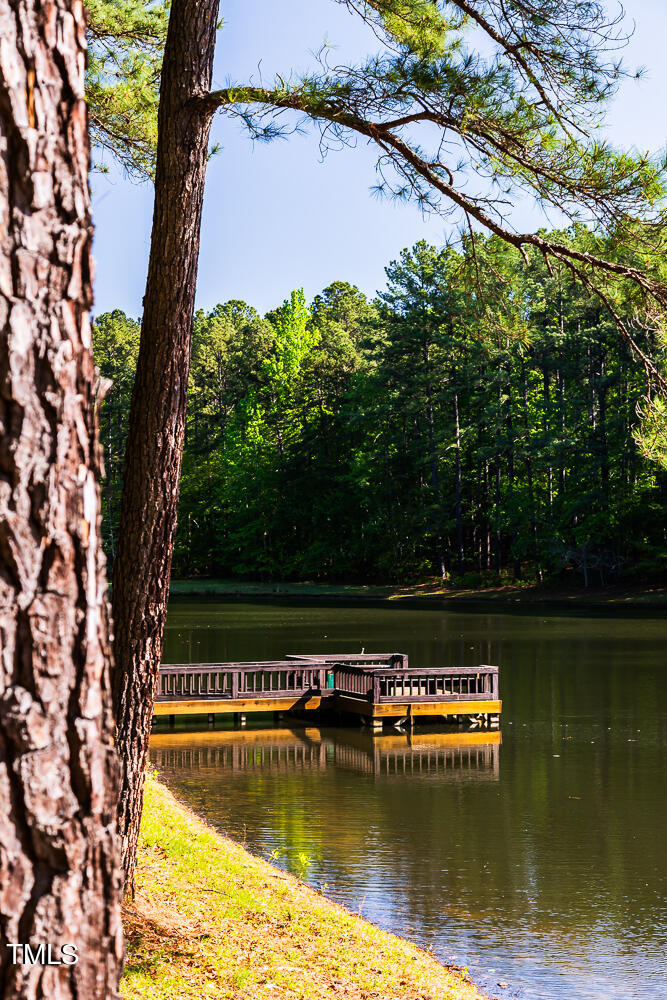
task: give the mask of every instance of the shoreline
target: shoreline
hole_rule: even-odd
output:
[[[244,847],[219,833],[178,800],[152,773],[147,776],[134,901],[126,901],[123,912],[127,952],[121,994],[123,1000],[282,1000],[324,1000],[335,994],[353,1000],[491,1000],[473,985],[463,971],[443,965],[423,949],[383,930],[325,898],[295,877],[246,851]]]
[[[481,589],[445,588],[437,580],[399,588],[388,585],[323,584],[308,582],[260,582],[193,578],[171,581],[170,598],[205,597],[227,599],[287,599],[292,600],[361,603],[395,603],[413,606],[432,606],[456,610],[521,609],[540,609],[612,611],[635,610],[653,611],[667,609],[667,586],[659,585],[628,589],[610,587],[575,590],[554,587],[506,585]]]

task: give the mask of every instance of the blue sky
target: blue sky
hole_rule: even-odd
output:
[[[303,287],[309,299],[333,280],[348,280],[372,296],[384,283],[384,266],[420,238],[441,244],[449,231],[447,222],[439,218],[424,219],[413,204],[398,205],[374,198],[369,189],[375,181],[373,151],[364,144],[320,157],[316,135],[298,136],[266,145],[252,144],[236,123],[217,116],[212,138],[222,144],[222,150],[208,165],[196,305],[207,309],[230,298],[242,298],[263,312],[283,301],[294,287]],[[213,86],[257,76],[258,63],[266,80],[275,72],[306,68],[314,62],[311,54],[326,38],[341,61],[358,58],[372,48],[373,39],[361,22],[330,0],[220,0],[225,24],[218,35]],[[112,167],[110,174],[93,176],[93,209],[96,228],[96,315],[118,306],[134,317],[140,315],[148,258],[153,194],[151,185],[133,185]],[[617,145],[657,150],[667,143],[667,59],[665,55],[667,12],[663,0],[626,0],[627,15],[636,22],[636,32],[623,58],[629,67],[644,66],[648,72],[642,81],[626,81],[609,110],[608,134]],[[519,204],[514,223],[528,229],[543,225],[546,220],[538,208],[527,202]]]

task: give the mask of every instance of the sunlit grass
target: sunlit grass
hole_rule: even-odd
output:
[[[171,596],[216,596],[225,597],[244,596],[319,597],[323,598],[388,600],[421,599],[499,603],[596,605],[606,607],[638,605],[648,607],[667,604],[667,588],[636,586],[585,589],[578,585],[571,589],[557,586],[538,586],[524,582],[516,583],[509,581],[493,584],[481,582],[470,585],[451,582],[445,584],[439,579],[434,578],[420,583],[391,586],[387,585],[337,584],[285,582],[266,583],[209,579],[172,580],[170,590]]]
[[[428,954],[331,903],[293,877],[248,854],[242,847],[218,835],[178,802],[153,776],[147,779],[135,902],[125,908],[127,959],[121,994],[127,1000],[201,1000],[283,1000],[318,1000],[335,996],[362,1000],[479,1000],[480,994],[460,973],[444,968]]]

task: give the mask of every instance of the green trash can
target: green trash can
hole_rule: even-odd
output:
[[[330,670],[327,673],[327,679],[326,686],[328,690],[333,690],[335,686],[335,677],[334,672]]]

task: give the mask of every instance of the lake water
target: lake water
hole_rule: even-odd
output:
[[[440,959],[468,967],[475,982],[495,997],[573,1000],[665,1000],[667,993],[667,816],[665,753],[667,746],[667,623],[660,618],[526,614],[449,613],[435,608],[211,602],[172,602],[166,636],[164,662],[282,659],[285,653],[405,651],[412,666],[497,664],[501,665],[502,735],[460,739],[444,729],[418,727],[411,737],[391,729],[376,737],[359,729],[318,727],[316,719],[274,729],[271,721],[248,716],[249,730],[238,735],[223,727],[201,734],[159,729],[150,754],[173,791],[208,820],[255,852],[296,873],[330,897],[381,926],[432,950]]]

